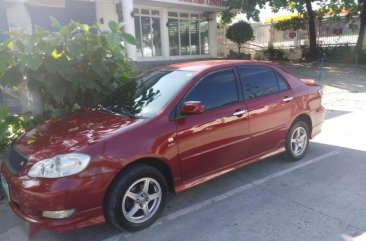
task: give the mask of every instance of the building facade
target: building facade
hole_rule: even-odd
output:
[[[137,40],[137,45],[127,45],[126,50],[130,59],[140,62],[147,61],[182,60],[186,59],[209,58],[217,57],[217,30],[216,15],[224,9],[225,0],[5,0],[4,7],[0,7],[0,27],[13,31],[27,30],[30,34],[36,25],[47,29],[51,28],[49,16],[53,16],[63,24],[67,24],[71,20],[77,21],[88,24],[97,24],[105,31],[108,27],[109,20],[124,22],[124,31],[135,36]]]

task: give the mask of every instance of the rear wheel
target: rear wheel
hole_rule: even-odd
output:
[[[105,208],[106,219],[118,228],[130,231],[137,231],[145,228],[151,225],[159,216],[165,205],[167,194],[167,183],[160,171],[150,166],[144,165],[137,165],[125,171],[114,183],[111,187],[106,199]]]
[[[301,121],[296,121],[291,127],[288,133],[286,141],[286,153],[290,160],[295,161],[300,160],[306,153],[308,148],[309,142],[309,128],[306,122],[299,120]]]

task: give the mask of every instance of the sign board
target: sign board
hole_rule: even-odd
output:
[[[31,0],[27,2],[27,3],[38,6],[48,7],[59,8],[65,8],[65,0]]]
[[[225,2],[227,1],[223,0],[178,0],[181,2],[193,3],[198,4],[213,6],[223,7],[225,6]]]
[[[333,30],[333,34],[339,35],[343,33],[343,28],[334,28]]]
[[[296,36],[296,32],[289,32],[289,37],[291,38],[295,38]]]

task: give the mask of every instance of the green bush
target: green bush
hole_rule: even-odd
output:
[[[123,23],[109,22],[109,31],[102,32],[97,25],[91,26],[72,21],[67,26],[61,26],[57,20],[50,17],[51,22],[56,31],[49,31],[37,26],[31,35],[24,32],[18,33],[9,33],[9,39],[0,44],[0,85],[16,88],[25,81],[30,89],[40,93],[45,112],[40,116],[32,116],[32,112],[18,115],[9,114],[7,108],[0,107],[0,152],[23,134],[27,130],[45,119],[55,117],[71,111],[76,108],[92,106],[99,100],[110,93],[115,87],[133,81],[130,77],[133,73],[127,62],[129,57],[125,55],[125,43],[135,44],[137,40],[132,36],[122,31]]]
[[[276,48],[272,45],[269,45],[267,49],[264,50],[264,55],[270,60],[288,60],[288,57],[284,49],[282,48]]]
[[[354,61],[354,57],[352,56],[353,48],[355,48],[347,45],[349,44],[344,44],[346,45],[341,45],[333,47],[326,47],[321,49],[323,53],[324,52],[326,59],[326,61],[331,62],[348,63],[352,63],[350,62]]]
[[[4,106],[0,106],[0,150],[3,150],[8,146],[15,140],[19,138],[25,131],[25,124],[24,117],[20,115],[13,115],[8,113],[8,109]]]
[[[62,26],[55,18],[51,18],[52,26],[58,31],[50,31],[36,26],[33,34],[21,33],[10,33],[10,39],[0,44],[0,84],[11,87],[17,87],[25,79],[28,83],[28,87],[40,93],[46,111],[53,110],[71,111],[75,106],[82,107],[93,105],[99,99],[108,93],[115,87],[127,81],[132,73],[127,61],[129,57],[125,55],[125,43],[136,44],[134,37],[122,31],[123,23],[109,22],[109,32],[102,32],[97,25],[91,26],[72,21],[66,26]]]
[[[54,113],[49,112],[41,116],[34,116],[30,113],[20,114],[13,114],[9,112],[6,106],[0,106],[0,155],[2,155],[4,150],[20,137],[25,131],[30,129],[46,119],[60,116],[62,114],[59,112],[52,112]]]

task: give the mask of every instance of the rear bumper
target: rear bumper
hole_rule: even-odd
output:
[[[319,133],[320,135],[322,124],[321,122],[320,124],[319,124],[315,126],[313,126],[311,136],[311,138],[315,138]]]
[[[316,111],[311,112],[311,119],[313,124],[312,129],[311,138],[313,138],[318,135],[321,131],[321,128],[325,118],[325,108],[322,106],[321,106],[315,110]]]
[[[103,204],[104,196],[110,183],[113,179],[115,173],[102,174],[90,177],[86,177],[81,179],[69,177],[57,179],[33,179],[26,176],[12,176],[4,166],[1,167],[1,172],[9,186],[10,200],[9,204],[13,211],[22,219],[34,225],[56,232],[65,232],[104,223]],[[51,219],[42,217],[42,211],[59,211],[69,209],[75,209],[75,213],[70,217],[63,219]]]

